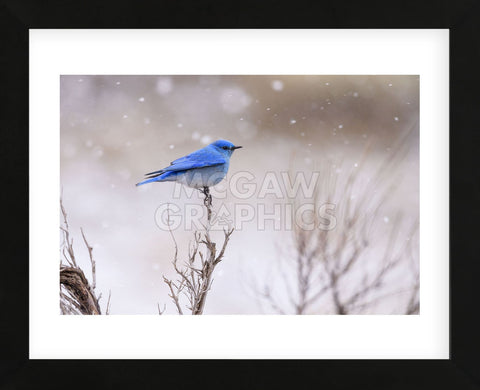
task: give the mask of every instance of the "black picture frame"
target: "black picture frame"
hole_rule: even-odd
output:
[[[158,386],[180,387],[199,386],[239,387],[244,388],[288,387],[303,388],[314,386],[326,388],[384,389],[427,388],[435,386],[466,389],[480,388],[479,327],[477,318],[478,296],[476,281],[480,272],[477,240],[479,209],[480,175],[475,163],[480,137],[478,113],[480,34],[480,2],[474,0],[381,2],[372,0],[359,2],[349,1],[321,2],[301,1],[286,3],[270,0],[259,3],[249,0],[235,3],[180,1],[139,2],[125,1],[31,1],[5,0],[0,3],[1,70],[2,82],[0,127],[2,131],[1,149],[3,181],[0,202],[6,210],[3,226],[8,233],[3,240],[0,305],[2,314],[0,329],[0,388],[93,388],[110,388],[127,385],[143,388]],[[451,289],[450,360],[219,360],[183,361],[160,360],[87,360],[28,360],[28,298],[29,294],[28,275],[28,189],[28,92],[28,31],[32,28],[443,28],[450,29],[451,58],[450,99],[450,283]]]

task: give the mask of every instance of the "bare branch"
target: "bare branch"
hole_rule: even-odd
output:
[[[188,308],[192,315],[199,315],[203,314],[208,294],[211,288],[213,281],[213,275],[215,268],[222,260],[225,254],[226,248],[234,229],[224,230],[224,239],[220,250],[217,252],[217,245],[212,239],[210,235],[210,231],[212,219],[212,198],[207,186],[200,191],[205,195],[204,204],[207,210],[207,218],[208,222],[203,233],[198,231],[194,232],[194,238],[193,245],[191,245],[187,261],[184,262],[183,267],[178,267],[178,247],[173,232],[169,228],[175,247],[174,259],[172,263],[178,279],[177,284],[164,276],[164,281],[168,286],[170,290],[170,296],[176,307],[178,314],[183,314],[180,301],[182,293],[188,300],[189,304]],[[205,251],[200,250],[201,245]]]
[[[101,314],[100,308],[97,299],[84,274],[80,268],[76,268],[65,266],[60,268],[60,283],[69,293],[76,303],[75,307],[79,310],[81,314],[88,315],[97,315]],[[71,300],[69,300],[70,304]]]
[[[90,262],[91,262],[92,276],[92,289],[95,290],[96,286],[96,265],[92,255],[93,249],[88,243],[82,228],[80,228],[83,239],[86,246],[88,250]]]
[[[161,315],[165,312],[166,308],[166,306],[164,303],[164,307],[162,311],[160,308],[160,306],[158,302],[157,304],[158,314]]]
[[[60,260],[60,310],[62,314],[100,315],[101,313],[99,302],[101,294],[97,297],[95,293],[96,283],[96,270],[94,258],[92,253],[93,249],[88,243],[85,234],[81,228],[81,232],[83,239],[88,251],[91,264],[92,278],[92,284],[90,284],[83,271],[77,264],[73,247],[73,239],[70,235],[67,214],[63,205],[62,199],[60,199],[60,206],[63,218],[63,226],[59,226],[63,234],[63,248],[60,249],[66,264]],[[107,304],[106,313],[109,315],[111,292]]]
[[[165,283],[167,284],[169,288],[171,293],[169,295],[170,297],[174,302],[176,306],[178,313],[178,314],[183,315],[183,312],[180,305],[179,300],[179,295],[182,290],[182,288],[180,288],[174,285],[171,280],[169,280],[164,276],[163,278]]]
[[[106,311],[105,314],[108,315],[110,314],[110,306],[111,294],[111,290],[109,290],[109,295],[107,303]]]
[[[408,257],[403,219],[399,212],[391,221],[385,220],[381,214],[385,206],[396,190],[399,178],[392,175],[393,170],[405,156],[408,150],[404,137],[394,149],[396,151],[368,177],[368,186],[363,180],[361,167],[363,167],[369,153],[368,147],[357,165],[345,174],[338,164],[329,163],[321,172],[313,200],[314,208],[313,215],[315,226],[319,227],[318,210],[323,201],[336,204],[337,227],[333,230],[307,229],[297,224],[293,226],[292,237],[293,249],[288,263],[278,262],[279,269],[273,271],[283,285],[279,292],[287,293],[286,298],[273,297],[273,291],[267,283],[261,288],[254,286],[256,294],[277,312],[305,314],[321,308],[321,312],[332,312],[338,314],[347,314],[367,309],[378,302],[393,295],[385,292],[385,282],[400,265],[404,266]],[[419,287],[418,260],[412,260],[413,287],[403,285],[397,286],[399,291],[412,291],[405,310],[407,314],[418,313],[418,291]],[[292,205],[292,211],[311,200],[302,198],[297,194]],[[408,236],[413,237],[418,226],[417,220]]]

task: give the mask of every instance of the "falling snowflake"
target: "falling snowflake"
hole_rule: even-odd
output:
[[[206,135],[200,138],[202,139],[200,140],[202,144],[207,144],[211,143],[211,137],[208,135]]]
[[[282,91],[284,87],[284,83],[280,80],[273,80],[271,84],[272,89],[276,91]]]
[[[158,94],[164,96],[168,94],[172,91],[173,87],[173,82],[171,78],[169,77],[160,77],[157,81],[156,86],[156,90]]]
[[[95,157],[100,158],[104,155],[104,152],[102,147],[98,146],[98,148],[97,146],[93,152],[95,156]]]

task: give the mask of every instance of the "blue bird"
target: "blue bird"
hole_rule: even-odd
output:
[[[229,167],[230,158],[234,150],[243,146],[236,146],[230,142],[225,140],[217,140],[211,144],[188,155],[175,160],[167,167],[157,171],[151,172],[146,174],[146,179],[136,184],[137,186],[153,182],[164,182],[171,181],[178,182],[193,188],[204,190],[219,183],[225,176]]]

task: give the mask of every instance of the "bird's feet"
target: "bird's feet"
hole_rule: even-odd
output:
[[[200,190],[205,197],[204,200],[204,205],[207,207],[211,207],[212,205],[212,197],[209,191],[209,187],[206,186],[201,189]]]
[[[204,200],[204,204],[207,209],[207,216],[209,223],[211,222],[212,204],[212,197],[209,191],[209,187],[206,186],[202,188],[204,189],[199,189],[205,197]]]

